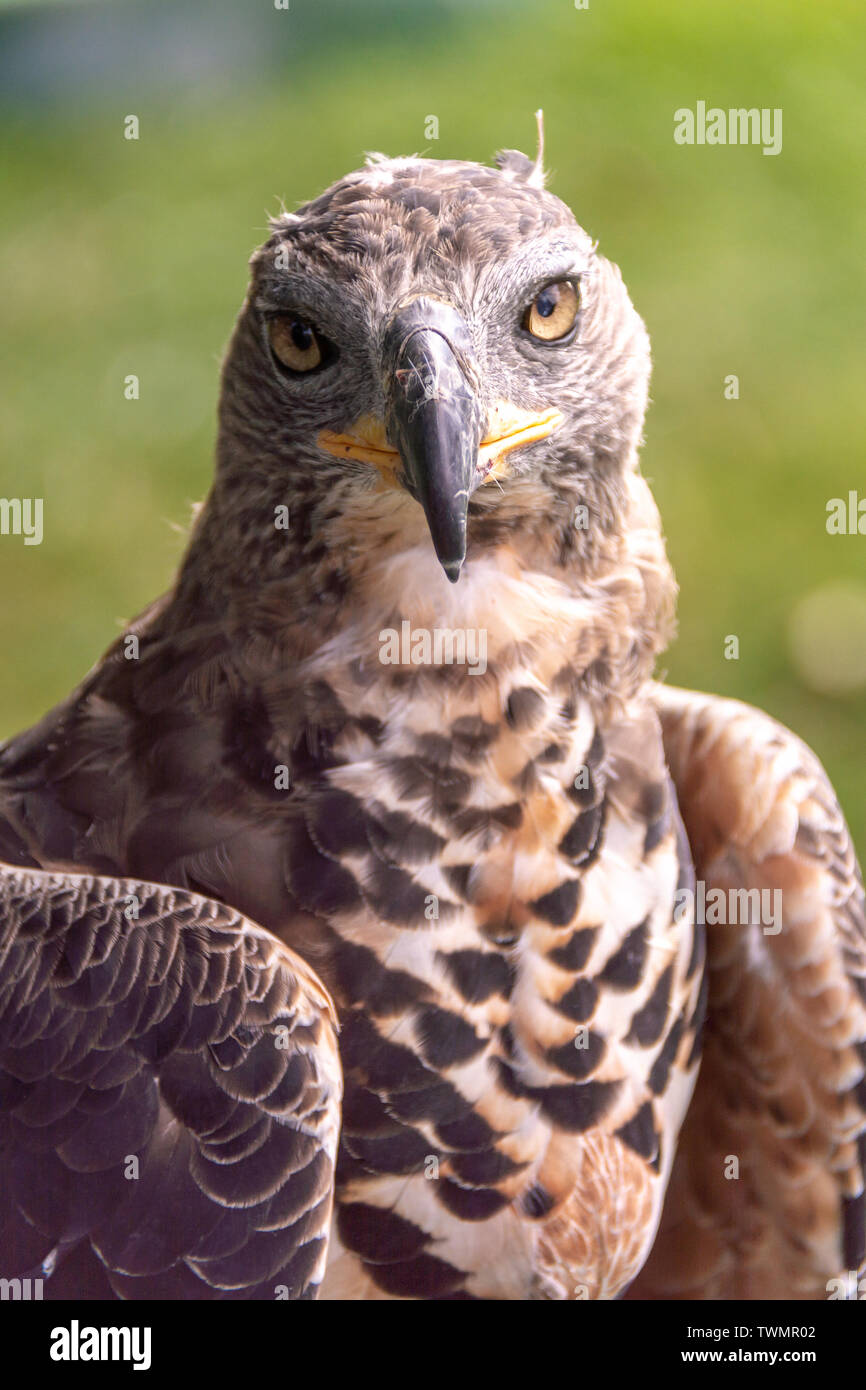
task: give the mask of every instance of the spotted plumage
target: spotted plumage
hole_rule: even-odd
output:
[[[496,166],[376,157],[296,213],[282,215],[252,263],[252,283],[224,364],[216,476],[172,590],[133,624],[68,701],[0,752],[0,872],[4,1275],[45,1270],[49,1296],[490,1299],[822,1295],[828,1278],[863,1261],[864,924],[862,887],[843,821],[820,767],[792,735],[747,708],[654,685],[652,667],[671,634],[674,588],[655,507],[636,462],[650,370],[647,336],[619,277],[524,156],[506,151]],[[695,910],[696,884],[783,890],[783,928],[769,937],[758,923],[706,929]],[[450,634],[450,659],[419,658],[412,634]],[[739,1186],[724,1177],[731,1152],[743,1160]],[[471,661],[454,636],[474,634]],[[138,1187],[121,1171],[134,1157]]]

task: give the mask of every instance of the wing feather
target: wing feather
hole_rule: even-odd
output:
[[[0,866],[0,1232],[4,1278],[44,1273],[46,1297],[313,1298],[325,1270],[342,1086],[333,1005],[315,973],[275,937],[221,903],[181,890],[131,880]]]
[[[824,770],[805,744],[766,715],[738,702],[657,686],[653,694],[663,725],[665,747],[698,873],[707,893],[721,889],[726,904],[746,904],[742,889],[778,895],[751,899],[762,911],[726,912],[727,925],[707,918],[708,1011],[701,1076],[684,1126],[656,1244],[629,1296],[640,1298],[826,1298],[840,1275],[862,1272],[866,1250],[863,1165],[866,1158],[866,920],[862,879],[846,824]]]

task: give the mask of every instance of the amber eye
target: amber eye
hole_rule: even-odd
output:
[[[279,362],[292,372],[307,373],[322,364],[324,356],[322,344],[312,324],[295,315],[288,314],[271,317],[268,322],[268,332],[271,348]]]
[[[573,283],[564,280],[546,285],[526,309],[523,320],[523,327],[536,338],[547,341],[559,340],[569,335],[575,324],[580,305],[580,296]]]

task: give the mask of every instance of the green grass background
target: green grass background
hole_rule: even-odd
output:
[[[191,504],[209,484],[219,359],[245,288],[246,261],[282,197],[290,208],[359,162],[364,149],[488,160],[499,146],[534,149],[534,109],[544,106],[551,185],[620,267],[653,338],[655,368],[643,463],[659,500],[681,589],[679,639],[664,662],[670,680],[752,700],[789,724],[816,748],[832,775],[861,850],[866,850],[866,691],[834,699],[806,687],[791,658],[788,628],[793,605],[829,580],[866,584],[866,536],[827,536],[825,503],[855,487],[866,498],[866,312],[866,199],[864,195],[866,20],[860,0],[793,6],[789,0],[731,0],[722,6],[670,0],[592,0],[585,11],[564,0],[468,5],[294,0],[288,13],[262,3],[239,7],[256,40],[242,61],[199,79],[176,80],[141,62],[133,27],[165,5],[115,5],[109,22],[117,43],[108,77],[14,84],[2,104],[0,495],[45,497],[45,540],[38,548],[0,537],[0,738],[32,722],[82,676],[126,619],[167,586],[181,549]],[[783,108],[784,150],[775,159],[752,147],[680,147],[673,142],[673,111],[703,98],[709,105]],[[37,13],[15,6],[0,14],[0,45],[33,32],[62,77],[70,7],[52,5]],[[228,13],[203,2],[185,39],[195,50],[195,25],[220,25]],[[132,371],[142,378],[140,402],[123,400],[123,377]],[[98,49],[108,10],[89,13],[91,43]],[[140,141],[123,140],[123,117],[140,117]],[[726,374],[740,377],[740,400],[724,400]],[[740,660],[723,659],[727,634],[740,637]],[[439,141],[424,141],[425,118],[439,116]],[[830,635],[837,644],[865,640],[854,629]]]

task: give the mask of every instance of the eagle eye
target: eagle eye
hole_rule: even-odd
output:
[[[296,314],[288,313],[271,316],[268,321],[268,335],[271,349],[278,362],[290,372],[296,374],[308,373],[325,364],[331,355],[329,351],[330,346],[310,322]]]
[[[570,335],[575,326],[580,305],[580,296],[577,288],[571,281],[564,280],[551,283],[542,288],[525,310],[522,322],[522,327],[538,340],[550,342],[562,340]]]

